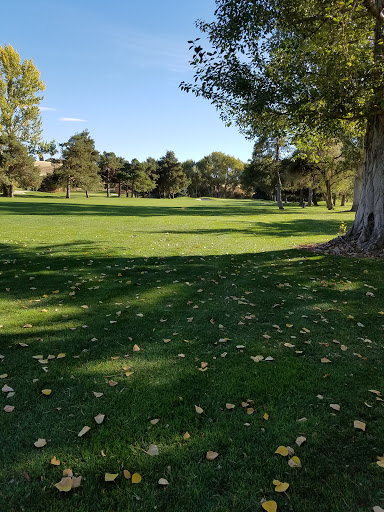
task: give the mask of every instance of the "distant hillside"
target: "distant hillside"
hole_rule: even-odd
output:
[[[57,163],[53,163],[49,161],[36,161],[34,165],[40,168],[40,176],[42,176],[43,177],[53,173],[54,169],[60,166],[61,165]]]

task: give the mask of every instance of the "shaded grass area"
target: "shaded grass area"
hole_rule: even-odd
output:
[[[2,403],[16,406],[12,413],[1,412],[1,457],[0,510],[13,511],[173,510],[236,511],[260,510],[261,498],[275,499],[282,511],[365,511],[384,503],[384,470],[374,463],[384,452],[383,404],[368,389],[384,391],[383,360],[383,293],[381,288],[382,262],[320,256],[293,249],[295,244],[326,239],[336,234],[340,222],[351,220],[351,214],[299,209],[293,205],[281,214],[261,201],[214,201],[200,205],[191,199],[168,201],[85,200],[76,198],[67,204],[51,197],[0,200],[0,212],[4,212],[0,250],[1,352],[0,374],[9,374],[0,381],[16,390],[11,399],[2,393]],[[64,495],[53,487],[66,467],[83,477],[81,488]],[[273,453],[279,445],[293,446],[303,468],[290,469],[286,459]],[[291,483],[286,495],[274,493],[273,478]],[[142,474],[143,481],[136,485],[123,478],[123,469]],[[67,354],[42,365],[31,356]],[[255,412],[249,416],[240,403],[252,399]],[[151,443],[159,446],[159,456],[151,457],[145,453]],[[352,428],[355,419],[366,422],[366,433]],[[274,361],[254,363],[249,356],[271,356]],[[220,453],[215,462],[205,460],[208,449]],[[115,482],[104,482],[104,473],[120,473]],[[45,438],[48,445],[39,450],[32,445],[39,438]],[[93,418],[99,413],[107,415],[103,424],[97,426]],[[76,436],[85,424],[92,428],[83,438]],[[300,434],[308,439],[300,448],[294,442]],[[163,477],[171,483],[163,490],[156,482]],[[58,468],[49,463],[53,455],[62,461]],[[330,403],[341,404],[340,413],[330,408]],[[40,394],[44,388],[53,389],[50,397]],[[200,372],[201,362],[208,362],[208,371]],[[236,404],[234,411],[226,410],[225,403]],[[195,411],[195,404],[205,409],[200,416]],[[321,364],[324,356],[333,362]],[[96,399],[93,391],[104,393]],[[134,343],[142,350],[133,352]],[[119,383],[110,388],[109,380]]]

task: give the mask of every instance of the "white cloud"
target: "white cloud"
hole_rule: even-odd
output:
[[[86,120],[77,118],[62,117],[58,119],[61,121],[68,122],[87,122]]]
[[[40,111],[56,111],[56,109],[55,108],[43,107],[39,107],[40,109]]]

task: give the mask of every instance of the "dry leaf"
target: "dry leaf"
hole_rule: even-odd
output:
[[[8,374],[4,373],[6,374],[1,374],[0,377],[0,379],[3,379],[8,377]]]
[[[106,415],[102,414],[99,413],[98,415],[94,417],[96,423],[99,424],[103,423],[105,416]]]
[[[159,455],[159,449],[157,445],[151,444],[147,452],[146,453],[151,456],[155,456]]]
[[[137,352],[141,350],[140,348],[136,343],[133,347],[133,351],[136,352]]]
[[[332,361],[327,358],[322,358],[321,361],[321,363],[332,363],[330,362]]]
[[[2,387],[2,391],[7,393],[9,392],[13,392],[14,390],[13,388],[7,385],[5,385]]]
[[[198,414],[202,414],[204,412],[202,408],[196,405],[195,404],[195,409]]]
[[[276,449],[275,454],[279,454],[283,456],[288,456],[289,452],[287,447],[283,446],[280,446]]]
[[[61,481],[53,485],[61,492],[69,492],[72,488],[72,478],[70,477],[65,477],[61,479]]]
[[[373,508],[373,512],[384,512],[384,509],[382,507],[378,506],[374,506]]]
[[[43,439],[39,438],[35,443],[34,441],[34,446],[38,448],[44,447],[47,443],[45,439]]]
[[[335,410],[338,411],[340,411],[340,405],[338,404],[330,404],[330,407]]]
[[[72,478],[72,488],[76,488],[80,487],[82,478],[82,476],[80,476]]]
[[[115,474],[105,473],[105,481],[108,482],[113,481],[117,478],[118,474],[119,473]]]
[[[97,398],[99,398],[103,396],[103,393],[99,392],[93,392],[94,396]]]
[[[13,412],[13,411],[15,408],[15,406],[7,405],[3,408],[4,412],[9,413]]]
[[[216,452],[210,451],[208,451],[206,455],[207,460],[211,461],[217,458],[220,455]]]
[[[377,396],[381,395],[381,392],[376,390],[370,389],[369,391],[374,394],[379,395]]]
[[[299,436],[296,440],[296,444],[300,447],[306,440],[307,439],[303,436]]]
[[[51,460],[50,462],[52,465],[59,466],[60,464],[60,460],[57,459],[55,455]]]
[[[186,440],[190,438],[191,437],[189,433],[187,432],[183,435],[183,439]]]
[[[80,432],[78,433],[78,437],[81,437],[87,433],[90,429],[90,427],[88,426],[84,426]]]
[[[140,474],[136,473],[135,472],[132,476],[132,480],[131,480],[133,484],[137,484],[141,482],[142,478]]]
[[[118,382],[111,380],[109,381],[109,385],[110,387],[114,387],[119,384],[118,383]]]
[[[257,363],[263,360],[264,358],[264,356],[260,355],[256,355],[258,356],[252,356],[250,357],[253,361]]]
[[[277,504],[275,501],[271,500],[272,501],[266,501],[262,503],[262,507],[265,511],[270,512],[277,512]]]
[[[128,480],[129,479],[131,478],[131,474],[128,470],[124,470],[123,472],[124,478]]]
[[[162,478],[160,478],[158,482],[159,485],[163,485],[164,486],[169,485],[169,483],[166,479]]]
[[[231,410],[235,408],[235,405],[234,404],[226,403],[226,409]]]
[[[208,362],[201,362],[201,369],[204,369],[208,367]]]
[[[359,429],[363,431],[367,430],[366,429],[366,425],[365,423],[358,420],[355,420],[354,423],[354,428]]]
[[[160,420],[161,419],[153,419],[149,421],[151,422],[150,423],[153,425],[157,424]]]
[[[63,476],[66,477],[68,476],[71,477],[73,476],[73,474],[72,470],[68,468],[69,469],[64,469],[63,472]]]
[[[296,456],[295,456],[288,460],[288,465],[293,468],[297,468],[301,467],[301,463],[300,459]]]

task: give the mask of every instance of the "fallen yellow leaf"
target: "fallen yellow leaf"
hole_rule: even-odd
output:
[[[358,420],[355,420],[354,423],[354,428],[359,429],[363,431],[367,430],[366,429],[366,425],[365,423]]]
[[[88,426],[84,426],[80,432],[78,433],[78,437],[82,437],[85,434],[90,430],[90,427]]]
[[[57,459],[55,455],[51,460],[50,462],[52,465],[59,466],[60,464],[60,460]]]
[[[276,484],[275,491],[276,492],[280,492],[278,493],[285,492],[289,487],[289,483],[283,482],[283,483],[277,480],[274,480],[273,482],[275,486]]]
[[[279,454],[283,456],[287,456],[289,453],[288,448],[284,446],[280,446],[276,449],[275,454]]]
[[[106,482],[113,481],[117,478],[118,474],[119,473],[115,474],[105,473],[105,480]]]
[[[296,456],[293,456],[288,462],[288,464],[290,467],[297,468],[301,467],[301,463],[300,459]]]
[[[142,478],[140,474],[136,473],[135,472],[132,476],[132,482],[133,484],[137,484],[141,482]]]
[[[262,503],[262,507],[265,511],[270,512],[277,512],[277,504],[275,501],[271,500],[272,501],[266,501]]]
[[[186,440],[190,438],[191,437],[189,433],[187,432],[183,435],[183,439]]]
[[[49,396],[52,392],[52,390],[50,389],[44,389],[40,392],[44,395]]]

